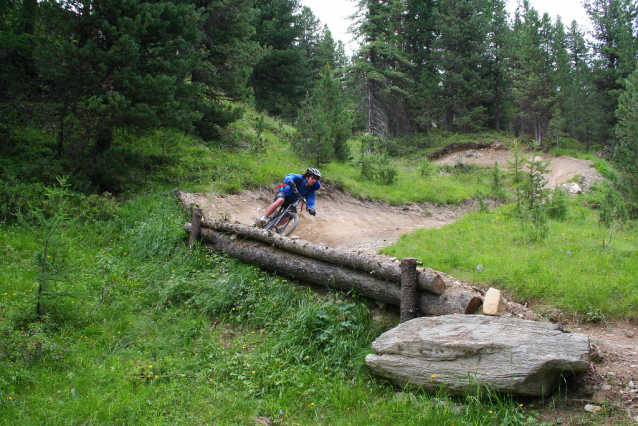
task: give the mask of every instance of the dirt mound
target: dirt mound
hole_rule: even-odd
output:
[[[552,189],[561,184],[571,181],[576,181],[584,191],[588,191],[592,184],[596,182],[602,182],[603,178],[592,166],[592,162],[588,160],[582,160],[567,156],[555,157],[543,154],[535,157],[541,159],[550,161],[549,172],[546,176],[548,182],[547,187]],[[437,156],[433,163],[440,165],[445,165],[456,166],[460,164],[472,164],[487,167],[492,167],[498,163],[499,167],[503,168],[507,167],[508,161],[512,161],[513,157],[511,152],[501,144],[496,143],[489,146],[471,149],[465,149],[447,152]]]

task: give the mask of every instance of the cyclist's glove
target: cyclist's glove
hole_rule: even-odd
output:
[[[310,209],[309,211],[310,215],[315,216],[316,214],[316,213],[315,209]]]
[[[296,186],[295,182],[291,180],[288,185],[289,185],[289,186],[293,192],[295,191],[296,187]]]

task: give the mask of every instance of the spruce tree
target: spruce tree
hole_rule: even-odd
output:
[[[615,131],[617,139],[617,143],[614,150],[614,158],[622,173],[619,185],[623,194],[630,203],[633,219],[638,215],[638,120],[635,119],[638,117],[638,71],[634,71],[624,82],[625,88],[619,97],[619,104],[616,114],[618,121]]]
[[[297,138],[296,147],[299,154],[317,164],[324,164],[334,159],[344,161],[349,159],[350,153],[347,141],[351,133],[351,122],[342,97],[342,90],[338,81],[333,78],[332,68],[326,64],[322,71],[321,77],[315,84],[312,94],[306,101],[300,111],[297,123]]]
[[[487,53],[488,45],[489,22],[484,3],[470,0],[440,0],[437,5],[436,22],[440,35],[434,46],[440,54],[439,62],[441,74],[442,96],[444,111],[444,124],[447,129],[469,132],[481,129],[487,122],[487,105],[491,100],[492,94],[487,76],[490,70]]]
[[[618,123],[615,111],[618,106],[618,98],[622,90],[621,81],[633,71],[638,50],[638,40],[636,36],[636,19],[638,15],[638,3],[634,0],[587,0],[584,4],[593,26],[593,31],[595,60],[594,67],[594,84],[596,85],[597,101],[601,106],[606,133],[601,137],[611,143],[612,128]]]
[[[412,83],[406,71],[411,65],[402,50],[403,12],[403,2],[399,0],[360,0],[356,17],[358,26],[355,34],[361,46],[353,59],[350,84],[352,88],[358,92],[360,110],[365,118],[367,131],[378,138],[385,139],[392,135],[409,133],[409,119],[407,111],[407,101]]]

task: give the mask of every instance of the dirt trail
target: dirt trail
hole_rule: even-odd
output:
[[[359,250],[374,255],[379,249],[392,243],[403,233],[411,232],[418,228],[436,228],[450,223],[475,208],[475,203],[471,200],[456,206],[437,205],[428,203],[397,207],[378,202],[360,200],[332,187],[328,184],[324,184],[317,197],[317,215],[313,217],[304,211],[300,216],[300,223],[293,235],[314,243],[319,243],[344,250]],[[239,195],[216,196],[211,194],[190,194],[189,198],[203,209],[208,218],[221,217],[247,225],[252,225],[272,200],[275,192],[272,188],[252,191],[246,191]]]
[[[638,422],[638,331],[635,323],[625,322],[590,324],[564,317],[561,313],[554,313],[552,321],[561,323],[570,331],[589,334],[601,358],[587,375],[581,376],[569,391],[568,397],[559,404],[549,403],[539,412],[551,424],[581,424],[580,420],[587,416],[597,424],[621,424]],[[478,207],[477,203],[470,200],[455,206],[428,204],[415,204],[408,206],[390,206],[384,203],[359,200],[325,183],[317,197],[317,216],[313,217],[304,212],[300,217],[300,223],[294,235],[306,240],[345,250],[360,251],[375,255],[379,249],[396,241],[401,234],[411,232],[419,228],[437,228],[449,224]],[[187,194],[187,198],[201,207],[208,218],[219,218],[251,225],[273,199],[275,191],[268,188],[235,195],[218,196],[210,194]],[[595,182],[601,182],[602,178],[588,161],[567,157],[551,158],[550,171],[547,177],[550,188],[575,180],[585,192]],[[492,167],[496,162],[505,168],[511,152],[498,147],[459,151],[437,159],[434,163],[454,165],[461,163]],[[611,415],[594,417],[583,410],[587,403],[610,408]],[[524,307],[520,312],[532,312]]]
[[[455,206],[426,203],[401,206],[390,206],[384,203],[360,200],[324,183],[317,200],[317,216],[313,217],[305,212],[300,215],[300,223],[294,234],[305,240],[345,250],[359,250],[373,255],[381,248],[395,242],[401,234],[412,232],[419,228],[436,228],[449,224],[478,207],[475,201],[469,200]],[[238,195],[217,196],[210,194],[192,194],[193,201],[203,208],[207,216],[227,217],[230,221],[236,221],[251,226],[274,197],[275,191],[271,189],[262,190],[246,191]],[[551,158],[550,172],[547,176],[550,188],[577,178],[584,191],[588,190],[592,183],[602,179],[590,162],[569,157]],[[498,148],[459,151],[440,158],[434,163],[455,165],[459,163],[492,166],[497,162],[504,167],[511,156],[509,150]]]

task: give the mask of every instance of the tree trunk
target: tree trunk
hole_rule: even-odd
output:
[[[285,275],[289,275],[299,280],[314,284],[345,291],[354,290],[367,297],[400,307],[401,293],[400,286],[395,282],[389,282],[373,276],[369,273],[353,269],[300,255],[277,248],[272,245],[253,240],[235,238],[207,228],[201,228],[201,237],[208,242],[207,246],[217,251],[222,251],[246,263],[254,264],[266,269]],[[477,292],[466,294],[460,291],[438,297],[432,294],[420,292],[417,299],[417,306],[422,315],[440,315],[440,312],[450,313],[475,313],[482,301]],[[186,232],[190,232],[191,224],[187,223],[185,227]]]
[[[192,224],[189,238],[188,247],[192,249],[197,243],[200,239],[201,232],[202,208],[192,208]]]
[[[381,261],[380,259],[357,252],[347,252],[335,249],[319,244],[315,244],[302,240],[294,240],[275,233],[266,231],[241,224],[208,220],[201,222],[204,227],[224,232],[232,232],[242,236],[273,245],[278,248],[294,253],[302,255],[369,273],[381,279],[401,283],[401,270],[395,263]],[[445,283],[438,273],[428,268],[423,268],[417,271],[418,286],[420,290],[441,294],[445,291]]]
[[[416,301],[418,293],[417,290],[417,273],[416,269],[417,261],[415,258],[403,258],[400,265],[401,273],[401,292],[400,315],[400,320],[402,324],[416,317]]]

